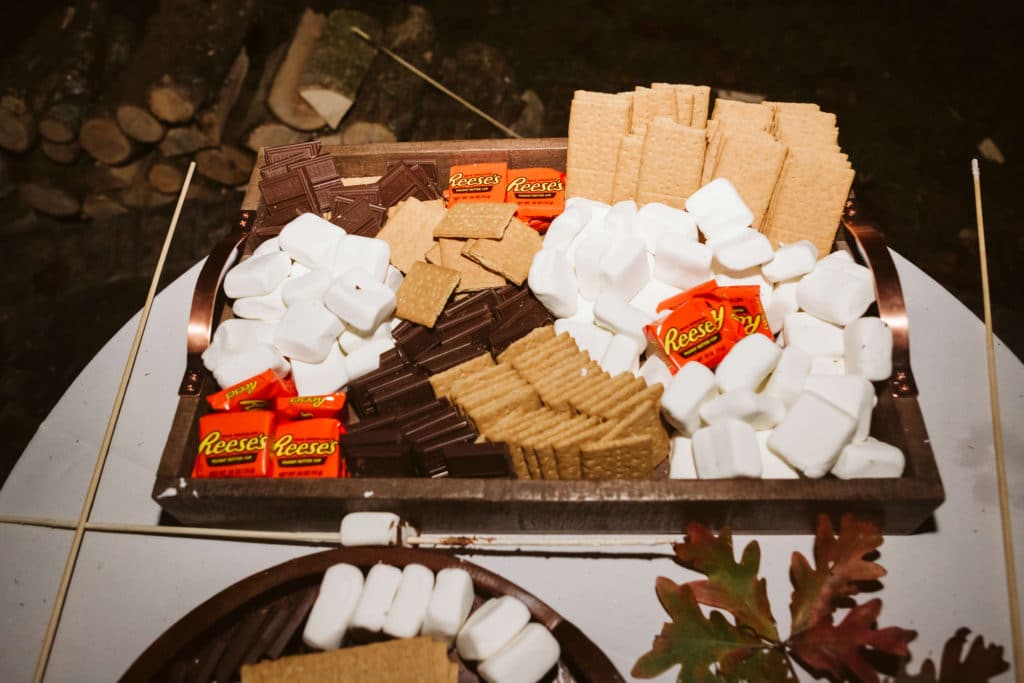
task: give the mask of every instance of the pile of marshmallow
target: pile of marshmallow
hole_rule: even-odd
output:
[[[687,198],[684,211],[653,202],[638,209],[631,199],[611,206],[582,198],[568,199],[565,211],[552,222],[542,249],[533,260],[528,280],[532,292],[557,318],[555,332],[566,332],[610,374],[629,371],[666,387],[661,402],[663,417],[679,431],[672,440],[671,473],[672,478],[764,477],[773,478],[821,477],[830,472],[840,478],[901,476],[905,463],[901,450],[867,436],[876,396],[871,382],[887,379],[891,372],[892,333],[877,317],[862,317],[875,300],[873,274],[841,250],[818,259],[817,249],[807,240],[774,248],[768,238],[750,226],[754,216],[729,181],[720,177]],[[697,362],[686,363],[674,376],[658,354],[649,352],[643,328],[659,318],[658,303],[712,279],[721,286],[758,285],[768,324],[778,343],[759,333],[743,338],[732,348],[714,372]]]
[[[306,212],[285,225],[279,235],[260,244],[249,258],[230,269],[224,278],[224,294],[233,300],[233,318],[221,322],[202,360],[223,389],[270,368],[281,378],[291,372],[299,395],[321,395],[331,393],[379,367],[379,355],[394,346],[392,330],[398,322],[394,317],[397,290],[403,279],[402,273],[390,264],[390,246],[382,240],[347,234],[343,229],[313,214]]]

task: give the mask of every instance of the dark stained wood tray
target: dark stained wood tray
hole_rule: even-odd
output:
[[[297,558],[245,578],[201,604],[167,630],[143,652],[122,677],[121,681],[187,681],[191,683],[238,680],[241,665],[311,651],[303,644],[301,634],[326,568],[338,563],[350,563],[366,571],[379,562],[401,567],[415,562],[435,571],[451,567],[464,568],[473,578],[476,595],[474,610],[489,598],[507,595],[520,599],[531,611],[532,619],[548,628],[561,645],[561,659],[544,681],[614,683],[624,680],[604,653],[577,628],[539,599],[502,577],[476,565],[445,554],[404,548],[367,547],[332,550]],[[460,661],[460,683],[479,681],[471,667]]]
[[[396,511],[429,532],[680,532],[690,520],[747,533],[812,533],[819,512],[837,517],[845,511],[879,519],[885,533],[906,534],[918,530],[945,496],[920,410],[910,363],[907,319],[898,276],[882,235],[851,196],[836,241],[874,272],[878,313],[894,332],[893,376],[876,384],[877,402],[870,434],[905,451],[907,466],[903,477],[897,479],[699,480],[609,481],[544,481],[445,479],[339,479],[333,480],[193,479],[189,477],[197,446],[197,420],[206,411],[203,397],[218,387],[199,359],[219,316],[227,311],[220,285],[224,274],[240,253],[260,241],[258,162],[236,225],[206,261],[196,287],[188,333],[188,365],[179,390],[179,402],[155,480],[153,497],[172,517],[185,524],[302,530],[337,529],[341,516],[356,510]],[[439,176],[444,177],[452,164],[505,159],[513,167],[544,166],[565,169],[565,138],[381,144],[324,148],[333,155],[341,176],[381,175],[388,161],[425,153],[436,157]],[[178,495],[156,497],[171,487]]]

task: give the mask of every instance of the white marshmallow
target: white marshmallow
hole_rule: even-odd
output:
[[[337,247],[332,263],[331,270],[335,277],[340,276],[352,269],[359,268],[367,272],[376,282],[383,283],[387,274],[390,257],[390,245],[383,240],[357,235],[348,235]]]
[[[816,246],[808,240],[801,240],[791,244],[784,245],[774,252],[772,260],[762,266],[762,273],[769,282],[775,283],[801,276],[810,272],[815,266],[818,256],[818,251]]]
[[[344,328],[340,320],[320,302],[313,300],[301,300],[290,307],[282,318],[275,331],[274,344],[285,356],[308,363],[322,363]]]
[[[768,448],[767,443],[773,431],[774,430],[766,430],[756,432],[762,463],[762,479],[798,479],[800,475],[796,470]]]
[[[268,321],[279,321],[288,310],[282,298],[283,286],[279,286],[278,288],[267,294],[236,299],[232,305],[232,311],[236,317],[246,319]]]
[[[632,236],[637,214],[637,206],[634,200],[629,199],[618,202],[611,207],[604,219],[604,231],[615,240]]]
[[[490,599],[472,614],[460,630],[456,639],[456,648],[460,657],[469,660],[483,660],[494,654],[512,640],[530,620],[530,612],[522,602],[510,595]]]
[[[767,312],[771,302],[773,291],[772,285],[766,281],[759,269],[755,267],[747,270],[724,273],[716,273],[714,277],[719,286],[730,286],[757,285],[760,289],[760,295],[762,306]]]
[[[657,316],[657,308],[660,303],[665,300],[675,296],[683,291],[677,287],[655,280],[651,280],[642,288],[638,294],[629,301],[630,306],[638,309],[650,316],[652,320]]]
[[[584,323],[571,319],[557,319],[554,324],[554,329],[556,334],[568,333],[574,340],[579,348],[587,353],[595,362],[601,359],[612,340],[613,334],[592,324]]]
[[[685,203],[686,209],[693,217],[706,239],[719,239],[731,233],[737,232],[751,225],[753,218],[753,213],[746,205],[732,184],[726,178],[719,178],[705,185],[687,198]]]
[[[654,256],[654,279],[670,285],[685,290],[708,281],[711,277],[711,268],[713,257],[712,249],[708,246],[694,241],[682,240],[670,234],[664,234],[657,240]]]
[[[638,371],[640,354],[646,346],[645,342],[639,341],[631,335],[615,334],[604,353],[598,362],[602,369],[610,375],[614,376],[624,372],[633,372]]]
[[[346,328],[341,334],[338,339],[339,345],[343,351],[347,354],[353,353],[359,348],[371,342],[385,340],[392,340],[392,321],[386,319],[372,332],[368,334],[364,334],[350,328]]]
[[[608,250],[601,259],[598,268],[602,294],[612,293],[623,301],[627,301],[635,296],[651,278],[651,272],[648,264],[646,247],[642,241],[627,235],[614,239]]]
[[[607,214],[610,212],[611,206],[600,201],[581,198],[571,198],[566,201],[566,209],[575,207],[577,203],[588,206],[590,210],[590,217],[583,229],[583,233],[592,232],[604,232],[604,224]]]
[[[559,643],[547,628],[539,623],[530,623],[525,626],[514,639],[499,651],[481,663],[477,668],[478,675],[488,683],[535,683],[557,664],[561,652]]]
[[[596,301],[594,307],[594,318],[597,325],[617,334],[627,335],[646,345],[645,336],[643,328],[656,318],[626,303],[613,294],[603,293]]]
[[[352,628],[356,628],[371,632],[380,632],[383,626],[388,612],[393,602],[402,578],[402,571],[396,567],[380,563],[373,566],[367,574],[359,600],[354,610],[350,624]]]
[[[332,276],[328,269],[317,269],[300,276],[287,279],[282,288],[282,300],[286,306],[291,306],[301,300],[314,300],[322,303],[324,294],[331,284]]]
[[[861,441],[867,438],[870,428],[871,414],[875,398],[873,386],[865,378],[855,375],[818,375],[810,374],[805,383],[805,390],[819,395],[854,418],[858,423],[852,438],[854,442]]]
[[[349,564],[336,564],[327,569],[321,582],[319,593],[309,613],[303,634],[303,643],[312,648],[322,650],[333,650],[339,648],[347,630],[353,613],[362,592],[364,581],[363,573],[356,567]]]
[[[742,271],[766,263],[772,259],[773,255],[771,244],[767,237],[759,232],[750,228],[744,229],[721,240],[717,240],[711,245],[716,259],[723,268],[730,271]]]
[[[666,387],[668,386],[672,378],[672,373],[661,358],[655,355],[649,355],[647,359],[641,366],[638,375],[643,378],[648,386],[659,383]]]
[[[294,359],[292,361],[292,374],[299,396],[318,396],[336,392],[348,384],[349,379],[346,367],[345,357],[337,345],[332,344],[325,359],[319,363],[307,363]]]
[[[733,346],[722,360],[715,371],[717,385],[721,392],[726,392],[741,388],[756,389],[775,367],[781,354],[781,350],[773,341],[763,334],[756,333],[743,338]]]
[[[278,377],[285,377],[290,371],[290,364],[272,344],[257,344],[236,352],[226,353],[219,360],[216,368],[213,372],[215,379],[222,388],[228,387],[261,373],[271,368]]]
[[[871,381],[878,381],[888,379],[892,372],[892,356],[893,338],[891,329],[878,317],[865,317],[854,321],[846,327],[843,334],[844,342],[844,354],[847,373],[860,375]]]
[[[224,291],[226,296],[233,299],[260,296],[270,293],[280,286],[288,276],[291,268],[291,261],[287,255],[279,251],[265,254],[247,259],[229,270],[224,279]]]
[[[689,437],[676,434],[670,439],[670,466],[669,479],[697,479],[697,474],[693,456],[692,441]]]
[[[246,349],[259,344],[272,344],[276,322],[272,321],[254,320],[239,318],[232,318],[221,321],[214,334],[210,346],[201,354],[204,366],[212,372],[217,368],[221,360],[226,355]]]
[[[785,318],[788,314],[797,312],[799,308],[796,297],[797,282],[786,282],[775,285],[768,306],[764,309],[772,333],[777,335],[783,328]]]
[[[856,420],[844,411],[816,394],[805,390],[797,399],[781,423],[776,427],[767,443],[769,448],[808,477],[819,478],[825,475],[835,463],[842,449],[850,440],[856,428]]]
[[[312,272],[312,269],[296,261],[293,261],[291,267],[288,278],[293,279]]]
[[[352,268],[332,282],[324,297],[326,307],[352,328],[364,333],[370,333],[395,311],[396,297],[394,292],[371,274],[360,268]]]
[[[696,223],[691,215],[684,211],[656,202],[646,204],[638,210],[635,227],[637,236],[644,241],[647,249],[650,253],[655,253],[658,240],[665,235],[670,235],[671,239],[694,242],[698,239]]]
[[[717,393],[714,373],[700,362],[692,361],[685,364],[676,372],[661,398],[661,406],[666,419],[685,434],[691,435],[700,428],[699,408],[704,401],[709,399]]]
[[[695,466],[698,477],[702,479],[713,479],[739,477],[760,477],[762,469],[759,449],[754,428],[744,422],[733,419],[700,429],[692,436],[692,444]]]
[[[851,254],[843,249],[839,249],[828,254],[819,259],[816,267],[824,265],[847,264],[854,264],[855,262]]]
[[[819,356],[812,357],[810,374],[815,375],[845,375],[845,360],[841,357]]]
[[[394,340],[374,340],[362,346],[346,356],[346,371],[349,376],[349,382],[354,381],[378,369],[380,365],[380,355],[394,346]]]
[[[580,296],[586,299],[593,300],[601,293],[601,281],[599,267],[602,259],[609,249],[612,243],[611,238],[602,233],[588,233],[584,232],[577,242],[573,255],[573,267],[577,280]]]
[[[404,275],[399,269],[389,264],[386,273],[384,280],[384,285],[396,292],[399,288],[404,280]]]
[[[419,634],[433,590],[435,577],[432,571],[421,564],[411,563],[403,568],[399,587],[385,619],[382,632],[396,638],[411,638]]]
[[[346,547],[376,545],[392,546],[398,544],[398,537],[401,526],[401,520],[398,514],[387,512],[357,512],[346,514],[342,519],[340,527],[340,544]]]
[[[558,248],[566,250],[591,218],[591,207],[585,204],[576,204],[567,207],[564,211],[553,219],[544,237],[545,246]]]
[[[828,356],[837,357],[843,355],[843,330],[838,327],[805,312],[795,312],[786,316],[783,328],[785,332],[786,345],[799,347],[811,356]]]
[[[765,394],[759,394],[748,388],[741,388],[714,397],[701,405],[699,412],[704,422],[712,426],[730,420],[738,420],[748,423],[756,430],[766,430],[772,428],[782,420],[785,414],[785,406],[778,398]]]
[[[812,365],[812,357],[798,347],[790,345],[783,349],[775,368],[763,391],[764,394],[776,397],[787,407],[792,405],[802,391]]]
[[[473,604],[475,593],[472,578],[463,568],[444,568],[437,573],[434,586],[423,621],[422,634],[438,641],[451,644],[464,624]]]
[[[802,309],[826,321],[840,325],[847,325],[862,316],[875,299],[874,285],[868,268],[854,264],[843,264],[827,267],[818,267],[800,280],[797,289],[797,301]]]
[[[560,249],[546,248],[535,254],[528,275],[528,286],[540,302],[557,318],[566,318],[575,314],[577,305],[577,281],[572,268],[564,253]]]
[[[260,243],[252,252],[251,257],[255,257],[269,253],[274,253],[280,251],[280,242],[279,238],[275,236],[267,239]]]
[[[905,456],[899,448],[870,437],[864,441],[849,444],[844,448],[832,470],[832,474],[841,479],[866,478],[896,478],[902,476],[905,465]]]
[[[312,213],[304,213],[286,224],[279,235],[281,249],[293,259],[313,269],[330,266],[337,244],[347,235],[343,229]]]

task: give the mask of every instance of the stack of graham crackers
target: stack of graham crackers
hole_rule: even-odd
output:
[[[702,186],[718,177],[730,180],[754,214],[753,226],[777,244],[809,239],[823,252],[829,252],[855,173],[839,147],[835,116],[810,103],[769,102],[755,103],[717,99],[711,119],[707,119],[710,87],[656,83],[649,88],[637,87],[634,91],[612,94],[576,91],[571,108],[567,157],[567,197],[580,196],[611,203],[634,198],[639,205],[656,202],[683,209],[687,198]]]
[[[518,479],[649,479],[655,467],[669,455],[669,436],[661,421],[659,402],[664,387],[657,383],[648,387],[643,379],[627,372],[611,377],[566,334],[556,336],[552,326],[540,327],[510,346],[495,361],[487,353],[429,378],[437,397],[447,398],[475,423],[482,440],[507,443]]]

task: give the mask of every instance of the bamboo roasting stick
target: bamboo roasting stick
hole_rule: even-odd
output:
[[[138,353],[164,265],[195,167],[194,161],[189,166],[156,266],[137,329],[114,401],[113,406],[80,515],[74,528],[75,532],[35,670],[34,681],[39,683],[44,677],[70,583],[81,546],[89,515],[91,511],[125,395]]]
[[[1022,644],[1014,549],[1005,468],[1005,463],[995,358],[986,247],[982,206],[979,163],[975,157],[972,161],[972,167],[982,287],[986,346],[994,447],[996,460],[1004,555],[1009,600],[1016,681],[1024,683],[1024,648]]]

